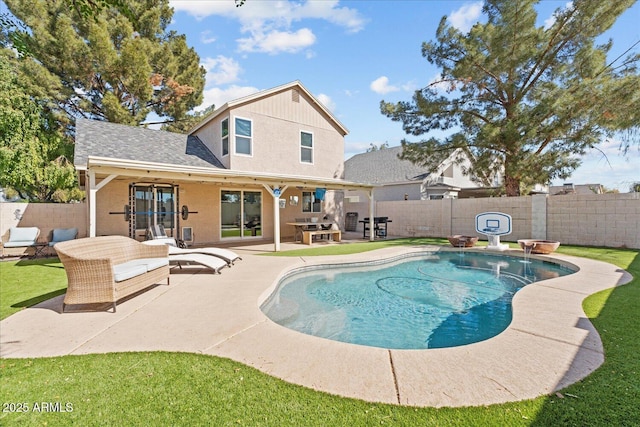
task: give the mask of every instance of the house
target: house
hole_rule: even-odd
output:
[[[290,83],[229,102],[214,111],[186,135],[84,119],[77,119],[74,164],[88,196],[89,222],[87,228],[89,236],[116,234],[143,240],[149,225],[161,224],[174,236],[196,244],[215,244],[226,241],[273,240],[275,250],[279,250],[281,238],[294,237],[295,228],[286,224],[300,218],[327,217],[337,223],[343,221],[342,203],[344,190],[372,191],[373,185],[348,182],[343,179],[344,137],[348,131],[298,80]]]
[[[400,159],[399,156],[402,152],[402,147],[398,146],[355,155],[345,162],[344,178],[349,181],[373,184],[379,186],[375,191],[375,199],[379,201],[404,200],[423,200],[449,198],[458,198],[463,191],[471,194],[474,190],[487,192],[487,188],[479,185],[463,173],[463,168],[468,165],[468,161],[459,162],[455,161],[458,153],[454,153],[441,163],[435,171],[416,165],[409,161]],[[357,198],[356,193],[349,193],[346,197]]]
[[[580,194],[584,195],[595,194],[604,194],[605,191],[603,185],[599,184],[581,184],[565,183],[560,186],[549,186],[549,194],[552,195]]]

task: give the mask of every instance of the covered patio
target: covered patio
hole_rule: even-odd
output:
[[[198,214],[199,209],[188,209],[187,203],[193,206],[202,206],[209,216],[201,219],[197,226],[202,229],[216,227],[212,220],[220,222],[221,212],[215,212],[210,203],[197,204],[208,198],[214,198],[216,193],[232,189],[267,195],[264,206],[260,205],[260,220],[264,219],[260,236],[253,235],[265,241],[273,240],[273,251],[281,251],[283,228],[301,210],[296,207],[301,194],[308,194],[317,189],[332,193],[321,212],[312,211],[315,216],[329,214],[338,225],[344,224],[344,213],[342,209],[343,191],[350,190],[362,191],[368,195],[370,226],[373,230],[374,206],[374,185],[357,183],[336,179],[293,175],[236,171],[225,169],[179,165],[167,163],[154,163],[131,160],[88,156],[86,168],[77,167],[88,196],[88,224],[87,235],[91,237],[103,234],[124,234],[124,224],[113,219],[117,215],[123,215],[128,224],[130,237],[135,237],[135,220],[129,216],[137,214],[132,206],[135,202],[130,190],[128,203],[123,196],[124,190],[115,190],[118,186],[122,189],[135,183],[143,183],[148,186],[161,185],[183,186],[175,195],[174,207],[168,214],[174,216],[178,237],[182,237],[180,222],[186,223],[190,213]],[[221,230],[216,243],[223,243]],[[281,210],[289,216],[283,217]],[[118,199],[126,203],[117,203]],[[213,243],[207,241],[198,243]]]

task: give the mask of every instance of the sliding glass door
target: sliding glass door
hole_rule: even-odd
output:
[[[154,225],[163,225],[166,231],[169,235],[173,235],[176,217],[176,202],[175,197],[177,186],[167,185],[132,185],[130,189],[132,202],[131,211],[133,212],[132,219],[134,222],[134,227],[131,231],[133,237],[143,231]]]
[[[262,236],[262,226],[261,222],[262,212],[262,206],[261,201],[262,195],[261,191],[231,190],[221,190],[221,234],[222,238],[245,238],[258,237]]]

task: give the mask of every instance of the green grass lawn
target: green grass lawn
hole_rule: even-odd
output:
[[[222,232],[222,236],[223,238],[234,237],[240,237],[241,234],[240,229],[234,228],[232,229],[223,229]],[[243,232],[243,236],[246,237],[258,236],[262,236],[261,230],[259,229],[258,228],[254,235],[252,229],[245,229]]]
[[[66,289],[66,276],[63,266],[57,258],[44,258],[46,259],[27,260],[0,262],[0,320],[24,308],[65,293]]]
[[[159,352],[106,354],[35,359],[0,359],[0,400],[4,406],[0,418],[0,425],[76,425],[91,426],[125,425],[306,426],[361,426],[384,425],[413,426],[639,426],[640,420],[640,330],[637,323],[640,310],[640,251],[605,248],[561,247],[558,252],[610,262],[630,272],[635,279],[628,285],[594,294],[584,301],[585,311],[600,333],[605,350],[605,362],[594,374],[554,395],[515,403],[467,408],[418,408],[369,403],[330,395],[287,383],[231,360],[195,354]],[[65,285],[64,272],[56,259],[0,263],[0,308],[3,318],[24,307],[63,292]],[[312,248],[288,253],[296,256],[374,249],[385,245],[443,243],[440,239],[403,239]],[[29,409],[26,413],[6,412],[18,406]],[[42,409],[63,409],[68,412],[48,412]]]

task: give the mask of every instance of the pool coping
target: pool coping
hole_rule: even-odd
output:
[[[528,285],[517,293],[513,300],[513,320],[504,332],[488,340],[459,347],[421,350],[390,350],[332,341],[292,331],[269,320],[258,307],[275,288],[280,278],[297,268],[323,264],[340,264],[392,257],[418,251],[447,250],[438,246],[402,246],[349,255],[302,257],[281,257],[259,256],[254,251],[238,248],[244,259],[220,275],[212,275],[199,268],[187,268],[171,276],[171,286],[159,286],[119,304],[117,313],[100,312],[60,313],[62,295],[15,314],[0,322],[0,358],[18,358],[129,351],[182,351],[226,357],[241,362],[286,381],[328,393],[375,402],[416,406],[451,407],[484,405],[529,399],[552,393],[587,376],[604,362],[601,338],[582,310],[582,300],[593,293],[629,282],[632,276],[618,267],[599,261],[556,254],[534,257],[547,260],[555,259],[581,268],[577,273]],[[508,250],[502,253],[518,256],[522,251]]]

